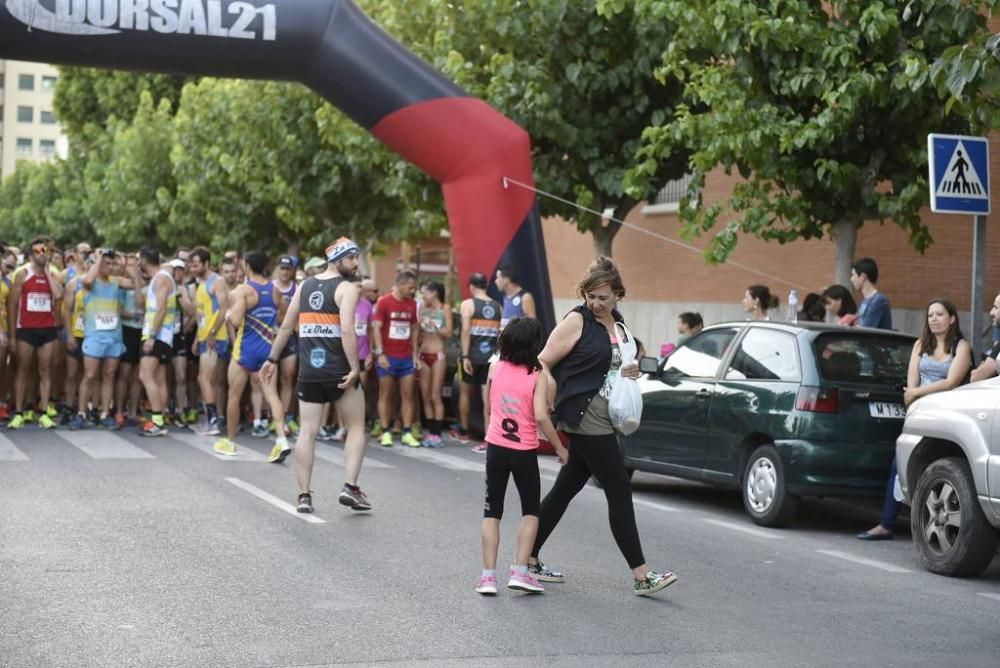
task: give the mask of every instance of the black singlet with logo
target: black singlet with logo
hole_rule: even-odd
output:
[[[470,325],[470,335],[469,358],[474,365],[486,364],[494,353],[500,332],[500,326],[502,311],[502,305],[491,299],[485,300],[473,297],[474,307]]]
[[[336,291],[344,280],[340,277],[322,280],[310,276],[299,288],[298,349],[299,362],[298,381],[307,383],[337,381],[351,370],[343,348],[340,312],[335,300]]]

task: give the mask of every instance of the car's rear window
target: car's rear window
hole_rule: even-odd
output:
[[[914,343],[905,338],[872,334],[838,332],[819,335],[813,344],[821,377],[827,381],[889,385],[905,384],[909,361]]]

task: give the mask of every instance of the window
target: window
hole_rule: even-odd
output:
[[[736,335],[737,329],[726,328],[702,332],[679,348],[668,357],[662,373],[663,377],[685,377],[706,378],[715,376],[721,361]]]
[[[42,76],[42,90],[46,92],[53,92],[55,88],[57,80],[57,77],[53,76]]]
[[[55,156],[56,152],[56,142],[53,140],[43,140],[45,139],[39,141],[39,150],[41,155],[47,158]]]
[[[801,374],[796,338],[790,333],[763,329],[751,329],[743,339],[731,362],[726,374],[726,380],[737,380],[801,381]]]
[[[683,177],[667,182],[643,210],[645,214],[673,213],[678,211],[681,200],[685,197],[692,195],[691,188],[693,176],[686,173]]]
[[[913,345],[912,339],[902,337],[838,333],[820,335],[813,344],[820,373],[825,380],[837,382],[868,383],[898,386],[906,383],[908,367]]]
[[[19,90],[26,91],[33,91],[35,87],[35,80],[34,75],[26,74],[20,74],[18,80]]]
[[[56,124],[56,120],[53,112],[43,110],[40,114],[40,120],[42,124],[52,125]]]
[[[34,111],[33,107],[27,106],[17,106],[17,121],[23,123],[32,123],[34,120]]]
[[[31,156],[33,152],[33,140],[29,138],[16,138],[16,154],[19,156]]]

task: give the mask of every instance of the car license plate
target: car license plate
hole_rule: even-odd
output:
[[[897,419],[904,419],[906,416],[906,410],[904,406],[900,404],[888,402],[869,401],[870,417],[880,418]]]

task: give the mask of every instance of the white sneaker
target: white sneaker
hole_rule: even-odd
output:
[[[343,427],[339,427],[332,436],[332,440],[341,442],[345,440],[346,434],[346,429]]]

